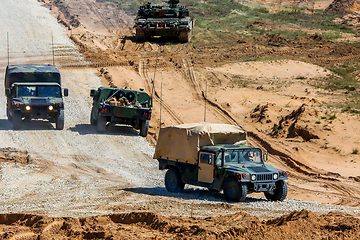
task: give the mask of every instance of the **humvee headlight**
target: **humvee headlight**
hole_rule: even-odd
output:
[[[32,108],[28,105],[24,108],[28,111],[32,110],[30,109]]]
[[[49,105],[48,109],[49,111],[53,111],[54,110],[54,106],[50,105]]]
[[[252,175],[251,178],[251,180],[255,181],[256,179],[256,175]]]
[[[273,176],[273,179],[276,180],[278,179],[278,174],[275,173]]]

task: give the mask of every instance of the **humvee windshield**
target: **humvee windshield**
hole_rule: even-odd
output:
[[[59,86],[18,86],[18,97],[61,97],[61,91]]]
[[[224,152],[224,164],[238,163],[242,164],[263,163],[262,160],[262,153],[260,149],[254,149],[243,149],[228,151]],[[221,157],[219,153],[218,159],[220,157]]]

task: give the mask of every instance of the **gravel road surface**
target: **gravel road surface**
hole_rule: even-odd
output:
[[[204,189],[188,186],[183,194],[170,194],[165,190],[163,180],[165,172],[159,171],[157,161],[151,158],[155,149],[131,127],[123,126],[108,126],[106,134],[98,134],[89,121],[91,106],[90,89],[99,87],[101,83],[94,69],[65,67],[69,62],[81,65],[82,57],[66,35],[64,30],[46,8],[41,7],[37,0],[1,0],[0,19],[0,75],[4,76],[7,60],[7,33],[9,33],[10,45],[10,64],[33,63],[52,63],[52,35],[55,48],[55,60],[62,74],[63,87],[69,88],[69,97],[65,98],[65,128],[61,131],[56,130],[54,125],[46,121],[36,120],[24,122],[22,130],[12,130],[12,124],[7,121],[5,109],[6,98],[4,94],[4,87],[0,83],[0,156],[5,156],[0,164],[0,213],[22,212],[27,213],[45,214],[49,216],[65,216],[78,217],[132,211],[152,211],[165,215],[190,216],[193,203],[193,216],[205,217],[221,215],[243,211],[259,216],[263,219],[278,216],[291,211],[305,209],[318,213],[337,211],[360,215],[359,209],[288,199],[283,202],[268,202],[261,195],[250,197],[243,203],[227,203],[221,193],[211,193]]]

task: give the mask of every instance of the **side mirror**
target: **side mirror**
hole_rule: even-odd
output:
[[[66,87],[64,90],[64,96],[68,96],[68,89]]]
[[[93,97],[95,94],[95,90],[93,88],[90,92],[90,97]]]
[[[10,88],[6,88],[5,91],[6,96],[10,97],[11,95],[11,89]]]
[[[263,154],[263,160],[265,163],[268,159],[268,153],[266,150]]]

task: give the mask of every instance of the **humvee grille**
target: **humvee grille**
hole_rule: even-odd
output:
[[[273,180],[273,174],[257,174],[257,181],[266,181]]]
[[[46,99],[31,99],[31,103],[46,103]]]
[[[48,110],[48,106],[44,105],[46,106],[43,105],[41,106],[32,106],[32,110],[35,111],[44,111]]]

